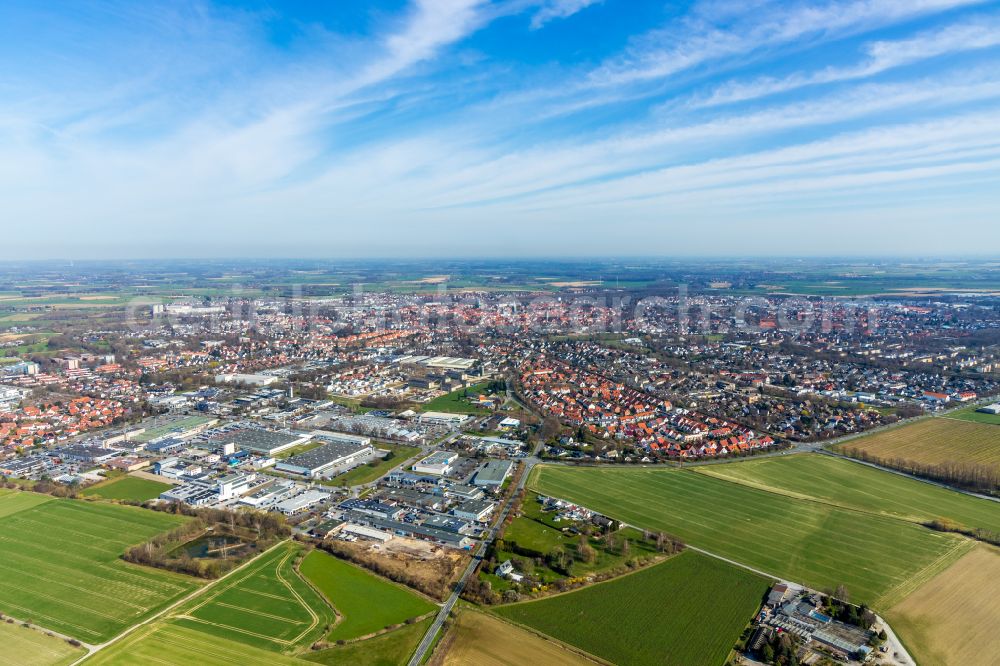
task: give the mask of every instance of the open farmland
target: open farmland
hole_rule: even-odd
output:
[[[158,497],[163,492],[172,488],[170,484],[155,481],[131,476],[124,476],[113,480],[90,487],[82,491],[81,495],[89,497],[97,497],[110,500],[128,500],[141,502]]]
[[[931,666],[957,664],[965,666],[990,666],[996,664],[1000,649],[1000,549],[981,545],[891,609],[885,616],[919,664]]]
[[[180,625],[198,629],[212,635],[279,652],[293,653],[321,638],[326,627],[334,622],[333,611],[326,602],[295,570],[294,563],[303,550],[293,542],[283,542],[179,609],[175,621]]]
[[[988,424],[971,422],[953,418],[937,417],[929,418],[847,442],[836,447],[839,452],[851,455],[856,449],[875,459],[889,462],[897,460],[924,465],[942,465],[952,463],[981,465],[1000,474],[1000,427]],[[899,466],[892,462],[893,467]]]
[[[481,666],[520,666],[524,664],[543,664],[547,666],[580,666],[594,662],[553,641],[484,613],[465,609],[455,622],[446,643],[442,643],[443,656],[440,661],[441,666],[464,666],[470,664]],[[438,663],[436,654],[434,663]]]
[[[180,524],[184,518],[138,508],[55,498],[17,491],[0,491],[0,610],[17,618],[27,620],[90,643],[106,640],[195,588],[198,584],[193,579],[126,563],[119,557],[127,546],[143,541]]]
[[[716,666],[722,663],[759,606],[770,584],[769,580],[716,559],[688,550],[662,563],[625,576],[568,593],[498,608],[496,613],[612,662],[638,665]]]
[[[85,654],[83,649],[72,646],[61,638],[50,636],[36,629],[24,627],[19,624],[11,624],[0,622],[0,666],[62,666],[74,662]]]
[[[139,629],[107,648],[98,652],[86,661],[87,666],[133,666],[137,664],[156,664],[162,666],[249,666],[289,666],[295,664],[304,665],[303,661],[178,625],[173,622],[156,622]]]
[[[709,477],[689,470],[601,468],[577,468],[540,466],[529,483],[533,490],[573,501],[635,526],[667,531],[696,546],[781,577],[821,589],[846,585],[854,600],[885,608],[896,598],[940,570],[970,547],[971,542],[955,535],[939,533],[905,521],[853,511],[810,500],[802,500]]]
[[[301,566],[301,573],[328,598],[341,617],[328,636],[331,641],[356,639],[383,630],[389,625],[400,624],[411,618],[415,618],[436,610],[435,605],[403,587],[381,579],[362,569],[323,552],[314,550],[308,554]]]
[[[801,454],[792,456],[765,458],[695,468],[698,473],[798,498],[812,499],[848,508],[920,522],[944,518],[971,528],[981,527],[1000,533],[1000,503],[974,497],[832,456],[817,454]]]

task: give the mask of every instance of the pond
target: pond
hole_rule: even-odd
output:
[[[196,539],[181,545],[171,551],[170,555],[176,557],[185,551],[191,558],[209,558],[234,557],[242,555],[249,549],[249,545],[245,543],[238,537],[227,535],[206,534]]]

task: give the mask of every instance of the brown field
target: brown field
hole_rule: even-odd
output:
[[[439,647],[432,660],[433,666],[522,666],[526,664],[543,664],[547,666],[593,666],[595,662],[552,641],[481,612],[465,610],[459,616],[449,634]]]
[[[935,465],[945,463],[970,463],[992,467],[1000,471],[1000,428],[994,425],[969,422],[947,418],[928,418],[912,424],[890,429],[870,436],[849,441],[837,447],[842,453],[852,449],[860,449],[873,456],[884,459],[902,459],[921,464]]]
[[[931,666],[957,664],[965,666],[993,665],[1000,654],[1000,550],[986,545],[979,546],[891,609],[886,618],[918,663]]]

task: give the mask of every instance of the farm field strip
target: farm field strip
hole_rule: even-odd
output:
[[[289,657],[178,625],[170,621],[154,623],[135,632],[119,642],[95,654],[84,662],[88,666],[131,666],[137,663],[149,663],[167,666],[189,666],[194,663],[203,666],[242,666],[304,664],[301,660]]]
[[[316,639],[321,626],[333,623],[334,614],[325,601],[301,578],[292,565],[301,549],[293,543],[287,543],[261,556],[242,571],[176,611],[176,623],[208,633],[274,651],[290,651]]]
[[[855,599],[871,603],[904,583],[954,549],[961,537],[931,531],[907,522],[791,498],[688,471],[541,467],[530,483],[532,490],[573,501],[638,527],[664,530],[716,554],[820,589],[845,584]]]
[[[1000,468],[1000,433],[997,426],[960,419],[935,417],[883,431],[869,436],[857,438],[836,447],[841,453],[856,449],[884,459],[902,459],[921,464],[939,464],[951,462],[971,463]]]
[[[943,518],[971,527],[982,527],[1000,532],[1000,503],[974,497],[828,455],[805,453],[784,457],[766,458],[693,468],[697,473],[799,499],[808,499],[855,510],[917,522]]]
[[[26,493],[8,489],[0,489],[0,519],[53,500],[54,498],[48,496],[32,493]]]
[[[465,666],[469,664],[480,666],[516,666],[520,664],[535,663],[550,666],[578,666],[591,665],[595,662],[552,640],[545,638],[524,628],[485,613],[471,610],[463,610],[451,630],[454,634],[443,660],[443,666]],[[504,645],[504,650],[497,650],[496,645]]]
[[[626,663],[638,665],[715,666],[725,660],[735,641],[758,608],[771,584],[770,580],[711,557],[688,550],[657,564],[605,582],[551,597],[499,607],[494,613],[614,663]]]
[[[948,664],[961,664],[965,666],[993,666],[1000,651],[1000,549],[981,544],[886,612],[886,618],[920,664],[927,666],[944,666]]]
[[[19,625],[0,622],[0,644],[3,648],[0,652],[0,666],[64,666],[76,660],[85,654],[83,649],[71,646],[61,638],[50,636],[36,629],[23,627]]]
[[[29,619],[87,642],[100,642],[197,587],[197,582],[178,575],[128,564],[119,557],[127,546],[180,524],[181,518],[130,507],[103,505],[75,500],[47,498],[44,502],[27,502],[17,499],[30,493],[0,494],[0,609],[20,618]],[[24,508],[16,513],[3,510],[10,501]]]

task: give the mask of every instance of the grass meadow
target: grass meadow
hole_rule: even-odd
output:
[[[688,550],[661,563],[613,580],[552,597],[500,607],[495,611],[498,615],[541,632],[611,662],[644,666],[716,666],[724,662],[743,630],[759,607],[772,581],[711,557]]]
[[[80,494],[86,497],[96,497],[109,500],[121,500],[144,501],[158,497],[163,492],[171,488],[171,484],[163,483],[143,478],[128,476],[122,476],[84,489]]]
[[[437,606],[405,588],[382,579],[364,570],[321,551],[314,550],[307,555],[301,566],[301,573],[318,589],[324,594],[340,615],[340,619],[328,635],[330,641],[356,639],[382,630],[391,625],[404,623],[407,619],[416,618],[436,610]]]

